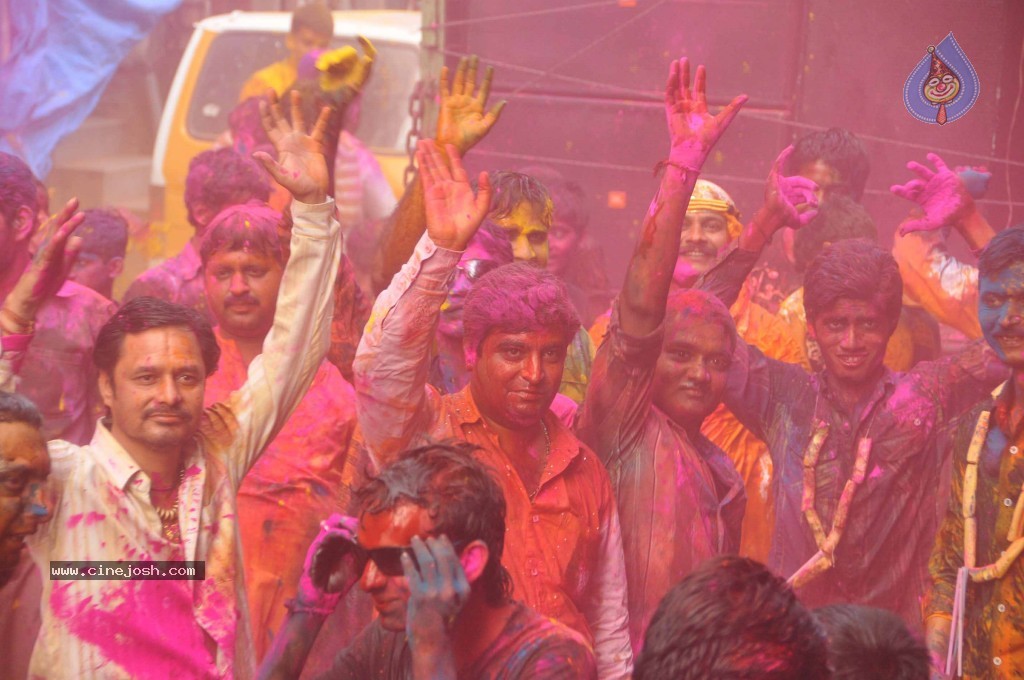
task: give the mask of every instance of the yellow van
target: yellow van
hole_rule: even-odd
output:
[[[211,147],[216,138],[228,128],[228,116],[237,102],[242,86],[252,73],[287,56],[284,40],[290,26],[291,14],[287,12],[238,12],[210,17],[198,22],[176,72],[160,122],[154,148],[150,187],[151,224],[148,238],[131,260],[143,266],[178,252],[192,235],[184,204],[184,186],[189,162],[196,154]],[[419,76],[421,13],[409,11],[338,11],[334,13],[335,38],[331,46],[357,45],[356,35],[368,37],[378,50],[373,75],[363,94],[363,114],[355,135],[373,151],[397,196],[402,193],[402,174],[408,162],[405,140],[412,123],[409,114],[409,102]]]

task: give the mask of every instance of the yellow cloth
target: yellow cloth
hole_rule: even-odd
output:
[[[243,86],[239,98],[239,102],[254,96],[264,96],[268,89],[273,89],[279,97],[297,80],[298,70],[296,65],[292,65],[287,59],[272,64],[254,73]]]

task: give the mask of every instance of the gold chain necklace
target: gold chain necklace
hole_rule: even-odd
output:
[[[171,488],[175,488],[175,499],[171,508],[162,508],[154,504],[154,507],[161,521],[163,533],[166,539],[173,542],[180,541],[179,508],[179,490],[184,477],[184,465],[179,470],[177,485]]]
[[[867,437],[860,438],[853,470],[843,489],[833,517],[832,527],[827,535],[816,509],[816,468],[821,450],[829,432],[829,424],[821,419],[817,424],[803,458],[803,489],[801,509],[812,531],[818,551],[789,578],[788,582],[795,589],[801,587],[834,566],[834,552],[843,534],[849,515],[849,510],[856,492],[865,479],[872,445],[871,439]]]

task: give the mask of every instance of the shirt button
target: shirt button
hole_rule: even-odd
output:
[[[996,666],[1000,666],[1002,663],[1002,659],[999,657],[994,657],[993,660],[993,664]]]
[[[537,523],[541,520],[540,519],[539,515],[535,514],[532,517],[532,521],[533,523]]]
[[[535,568],[533,569],[531,569],[531,576],[535,576],[534,577],[538,576],[539,571]]]
[[[997,604],[997,611],[1000,613],[1005,613],[1007,607],[1003,604],[999,604],[998,606]]]
[[[915,426],[919,427],[920,426],[922,422],[920,418],[915,418],[914,422],[913,420]]]
[[[1004,498],[1003,503],[1004,506],[1008,507],[1012,507],[1013,503],[1012,499],[1008,498]]]
[[[1015,454],[1019,453],[1019,447],[1015,445],[1014,445],[1009,448],[1009,450],[1011,454]]]

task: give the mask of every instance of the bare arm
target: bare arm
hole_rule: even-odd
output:
[[[628,268],[619,305],[621,324],[624,331],[631,336],[643,336],[652,332],[661,324],[677,258],[686,209],[698,174],[708,154],[746,100],[745,94],[738,96],[715,117],[708,112],[705,89],[705,70],[703,65],[697,67],[693,93],[690,89],[690,66],[688,60],[684,58],[672,63],[665,93],[666,116],[670,135],[670,151],[661,185],[645,217],[639,240]]]
[[[435,142],[448,163],[446,146],[453,145],[461,158],[487,135],[497,121],[506,102],[501,101],[488,111],[485,110],[493,78],[493,68],[488,67],[480,88],[476,89],[477,57],[460,60],[450,89],[448,67],[443,68],[440,75],[440,94],[441,104]],[[425,200],[422,184],[414,177],[391,217],[384,226],[374,267],[373,284],[376,291],[384,290],[403,264],[407,262],[426,227]]]

